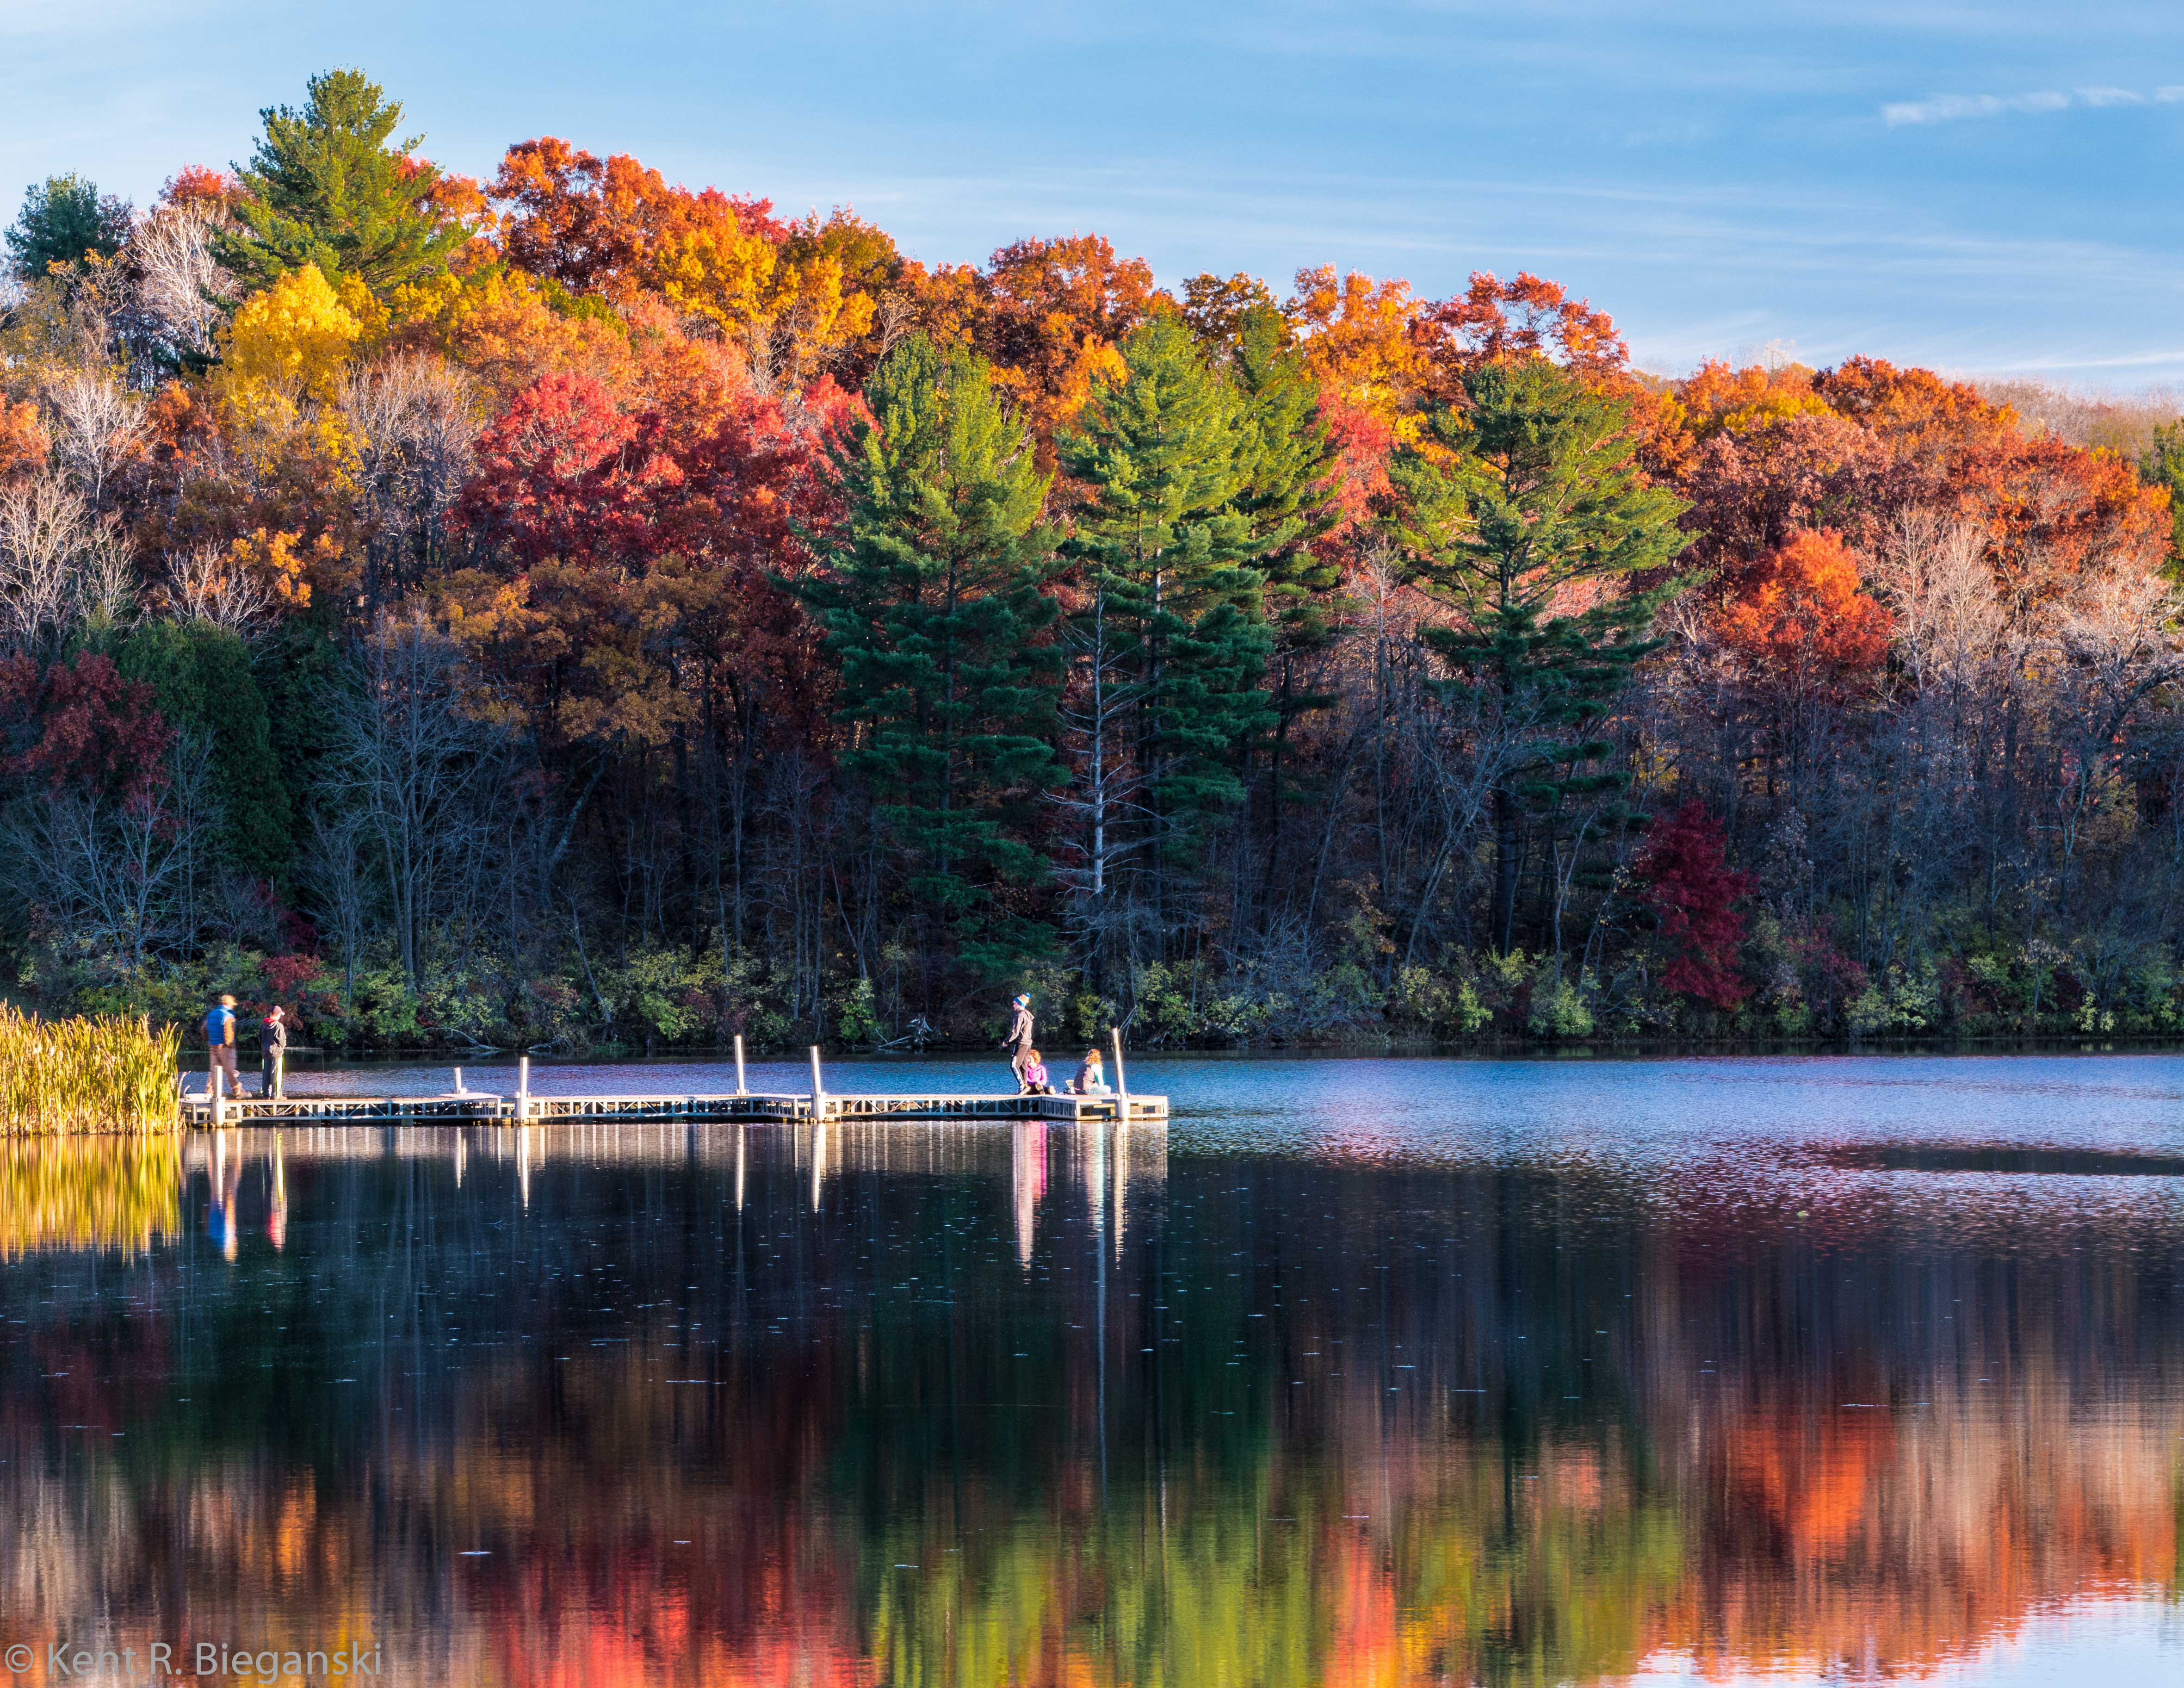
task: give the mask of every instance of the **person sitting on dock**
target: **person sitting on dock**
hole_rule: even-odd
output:
[[[1028,1057],[1022,1073],[1022,1090],[1021,1094],[1043,1095],[1050,1095],[1054,1094],[1049,1074],[1039,1050],[1034,1048],[1027,1051]]]
[[[225,1096],[236,1099],[241,1095],[237,1065],[236,997],[223,994],[206,1016],[205,1027],[209,1047],[209,1089],[215,1082],[223,1083]],[[220,1075],[216,1082],[211,1074]]]
[[[1102,1096],[1112,1094],[1104,1077],[1103,1057],[1095,1047],[1087,1050],[1071,1087],[1072,1094],[1088,1096]]]
[[[1025,1072],[1029,1061],[1036,1053],[1033,1046],[1035,1033],[1028,994],[1020,994],[1012,1000],[1013,1019],[1006,1042],[1012,1049],[1011,1067],[1018,1083],[1018,1095],[1030,1093]]]

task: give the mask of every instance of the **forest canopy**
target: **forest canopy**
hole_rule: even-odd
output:
[[[336,70],[264,114],[252,156],[228,169],[181,164],[142,211],[70,173],[31,187],[5,238],[0,386],[0,977],[25,1002],[186,1017],[209,992],[287,1004],[324,1045],[708,1047],[722,1043],[988,1038],[1019,989],[1067,1039],[1123,1024],[1137,1043],[2171,1033],[2184,1028],[2184,742],[2176,619],[2184,420],[2148,427],[1871,358],[1641,372],[1606,312],[1540,276],[1478,274],[1448,299],[1328,264],[1277,280],[1204,273],[1169,287],[1097,234],[1015,241],[979,265],[921,263],[849,208],[799,214],[546,136],[512,144],[489,181],[444,171],[367,75]]]

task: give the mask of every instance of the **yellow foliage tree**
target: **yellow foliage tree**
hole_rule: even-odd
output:
[[[240,307],[228,331],[221,370],[229,390],[239,398],[253,388],[265,387],[291,399],[327,402],[335,396],[343,367],[366,333],[366,325],[315,265],[290,271]]]
[[[710,321],[745,351],[753,376],[764,384],[777,377],[796,382],[806,368],[870,329],[875,306],[869,295],[846,288],[840,261],[828,254],[787,259],[772,242],[728,226],[718,225],[690,231],[663,243],[652,258],[652,279],[660,292],[682,311]]]
[[[629,331],[618,313],[596,297],[580,300],[576,312],[555,309],[543,284],[521,270],[488,269],[441,277],[429,285],[394,291],[395,345],[437,353],[471,372],[489,410],[497,414],[519,393],[544,375],[577,369],[593,374],[611,387],[627,382],[633,367]]]
[[[322,460],[335,476],[346,473],[351,454],[348,433],[334,405],[345,370],[356,351],[371,343],[385,331],[387,314],[354,278],[344,278],[338,289],[313,265],[285,274],[240,307],[223,340],[221,365],[212,379],[213,392],[242,449],[254,460],[269,462],[299,446]]]

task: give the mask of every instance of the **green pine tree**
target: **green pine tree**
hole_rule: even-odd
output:
[[[1246,487],[1238,501],[1262,543],[1274,643],[1270,699],[1274,717],[1268,752],[1267,870],[1271,874],[1275,855],[1271,843],[1283,823],[1290,732],[1300,718],[1331,706],[1334,695],[1310,683],[1312,660],[1331,648],[1340,631],[1341,566],[1335,553],[1313,546],[1337,521],[1332,499],[1337,451],[1319,417],[1319,390],[1279,311],[1267,302],[1245,307],[1237,318],[1228,368],[1245,403],[1250,443]]]
[[[1610,748],[1592,733],[1640,659],[1658,647],[1648,637],[1653,616],[1668,589],[1618,590],[1632,576],[1666,569],[1688,542],[1676,524],[1684,505],[1674,494],[1649,484],[1637,465],[1626,404],[1543,359],[1483,366],[1466,376],[1462,406],[1434,412],[1429,447],[1399,454],[1390,471],[1408,505],[1399,526],[1415,582],[1457,613],[1454,623],[1421,630],[1462,686],[1491,694],[1503,735],[1493,788],[1496,866],[1492,914],[1494,941],[1506,952],[1513,944],[1524,815],[1616,782],[1596,766]],[[1591,605],[1575,615],[1554,613],[1561,593],[1590,583],[1607,588]]]
[[[1063,468],[1086,488],[1088,500],[1069,550],[1085,562],[1087,601],[1078,620],[1100,624],[1102,647],[1135,699],[1134,754],[1149,814],[1156,905],[1164,898],[1165,867],[1188,861],[1208,819],[1243,795],[1237,763],[1245,748],[1274,725],[1275,713],[1261,683],[1273,642],[1266,618],[1267,557],[1293,541],[1308,521],[1277,487],[1279,455],[1248,396],[1207,360],[1184,320],[1166,312],[1139,326],[1123,342],[1124,377],[1100,385],[1073,432],[1058,443]]]
[[[465,227],[442,216],[428,201],[441,176],[435,167],[409,157],[423,137],[411,136],[389,145],[403,109],[359,71],[343,69],[312,77],[304,109],[274,107],[260,113],[265,129],[249,166],[239,171],[244,194],[235,209],[243,227],[222,240],[222,259],[251,291],[311,263],[329,276],[355,276],[376,293],[437,273],[468,236]]]
[[[916,863],[909,889],[926,919],[928,993],[944,944],[987,978],[999,978],[1052,946],[1051,930],[1006,911],[996,893],[1034,882],[1045,866],[1036,846],[1040,794],[1062,778],[1052,740],[1061,654],[1046,638],[1057,607],[1043,589],[1056,568],[1052,533],[1041,521],[1049,480],[1037,470],[1030,433],[1004,404],[984,360],[914,337],[891,350],[865,388],[875,424],[861,430],[836,460],[851,514],[829,545],[830,574],[799,586],[839,667],[838,717],[856,732],[847,764],[872,784],[881,816]]]
[[[88,254],[109,259],[119,252],[129,236],[134,214],[126,201],[113,195],[102,196],[92,181],[73,174],[52,176],[26,190],[21,210],[4,235],[9,269],[25,282],[43,279],[53,264],[81,264]]]
[[[2152,443],[2138,460],[2138,473],[2143,484],[2164,487],[2169,491],[2171,503],[2171,534],[2167,565],[2172,579],[2184,575],[2184,418],[2176,422],[2155,427]]]
[[[252,671],[248,651],[236,633],[199,621],[186,624],[148,620],[128,635],[115,660],[123,676],[150,685],[163,717],[177,727],[201,730],[210,734],[213,785],[224,818],[226,850],[237,866],[270,883],[282,877],[292,852],[290,794],[273,749],[270,714]]]

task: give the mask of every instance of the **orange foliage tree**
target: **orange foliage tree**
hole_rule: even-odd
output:
[[[1834,531],[1800,532],[1763,560],[1744,593],[1724,606],[1713,619],[1712,632],[1724,648],[1739,656],[1767,683],[1802,691],[1838,691],[1886,660],[1892,621],[1886,608],[1862,590],[1857,558]]]

